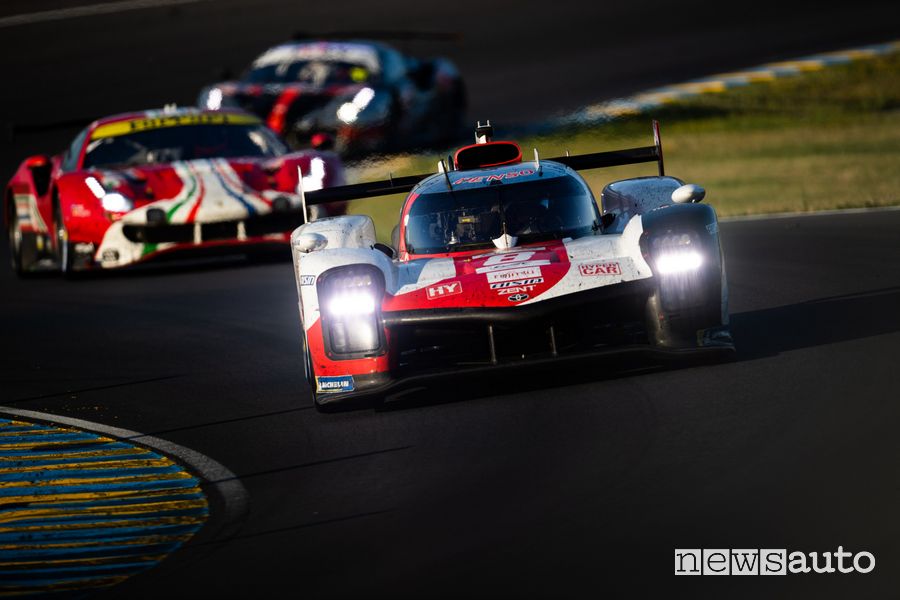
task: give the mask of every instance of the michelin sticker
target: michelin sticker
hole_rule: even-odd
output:
[[[324,376],[316,378],[317,384],[317,392],[322,393],[347,392],[355,390],[353,375],[345,376]]]

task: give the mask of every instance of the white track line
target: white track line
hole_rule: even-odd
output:
[[[0,406],[0,412],[28,419],[35,419],[52,423],[66,425],[109,436],[151,448],[178,459],[203,478],[208,483],[216,487],[225,504],[225,519],[223,526],[232,525],[245,517],[249,509],[249,494],[237,476],[222,464],[194,450],[180,446],[172,442],[133,431],[70,417],[59,416],[47,413]]]
[[[135,10],[208,2],[212,0],[123,0],[123,1],[89,5],[30,13],[21,14],[0,18],[0,28],[4,28],[70,19],[75,18],[117,13]]]

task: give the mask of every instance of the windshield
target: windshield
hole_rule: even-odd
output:
[[[304,83],[319,87],[334,85],[347,85],[365,83],[371,80],[372,74],[365,66],[349,62],[316,60],[303,60],[260,66],[252,69],[245,77],[245,81],[252,83]]]
[[[199,159],[242,157],[269,158],[279,156],[288,151],[270,130],[259,124],[243,125],[203,124],[156,128],[127,134],[94,139],[87,146],[82,168],[98,168],[121,167]]]
[[[415,199],[409,211],[406,226],[406,250],[412,254],[433,254],[494,247],[493,240],[504,233],[517,237],[518,244],[586,235],[594,231],[598,218],[595,204],[587,186],[573,177],[566,176],[512,184],[499,184],[461,190],[424,194]]]

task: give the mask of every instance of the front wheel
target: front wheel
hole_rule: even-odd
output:
[[[32,270],[38,259],[38,253],[35,234],[22,232],[15,205],[10,205],[7,216],[9,249],[10,249],[10,260],[13,271],[20,277],[26,277]]]
[[[58,268],[63,276],[70,278],[75,275],[74,266],[74,253],[62,215],[61,209],[58,203],[54,206],[54,222]]]

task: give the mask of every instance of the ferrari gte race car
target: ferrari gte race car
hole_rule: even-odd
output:
[[[212,110],[237,106],[258,115],[292,147],[299,148],[333,143],[337,151],[344,155],[391,151],[449,142],[460,133],[466,105],[463,83],[457,68],[447,59],[422,60],[405,55],[388,45],[372,41],[303,41],[276,46],[258,57],[239,80],[217,83],[202,90],[198,99],[199,107]]]
[[[121,267],[177,251],[209,250],[224,246],[245,248],[276,243],[287,245],[291,231],[303,222],[300,196],[295,193],[301,177],[307,190],[344,183],[342,163],[335,153],[312,150],[293,153],[255,116],[238,111],[214,112],[173,108],[125,114],[97,120],[80,132],[64,152],[51,158],[43,155],[28,157],[20,166],[6,188],[4,210],[9,236],[13,269],[19,274],[57,269],[65,273],[98,267],[107,268]],[[339,204],[331,209],[333,215],[342,209]]]
[[[715,209],[703,203],[704,189],[665,175],[656,122],[654,146],[541,160],[524,161],[517,143],[491,140],[491,126],[480,126],[476,133],[477,143],[457,150],[449,169],[441,161],[437,174],[340,187],[304,194],[306,206],[409,191],[389,246],[377,243],[372,219],[366,216],[350,215],[309,221],[292,233],[292,246],[308,382],[319,409],[354,397],[383,395],[394,386],[443,373],[491,369],[632,350],[676,356],[734,351],[728,325],[726,277]],[[601,192],[601,208],[577,170],[658,161],[659,175],[611,182]]]

